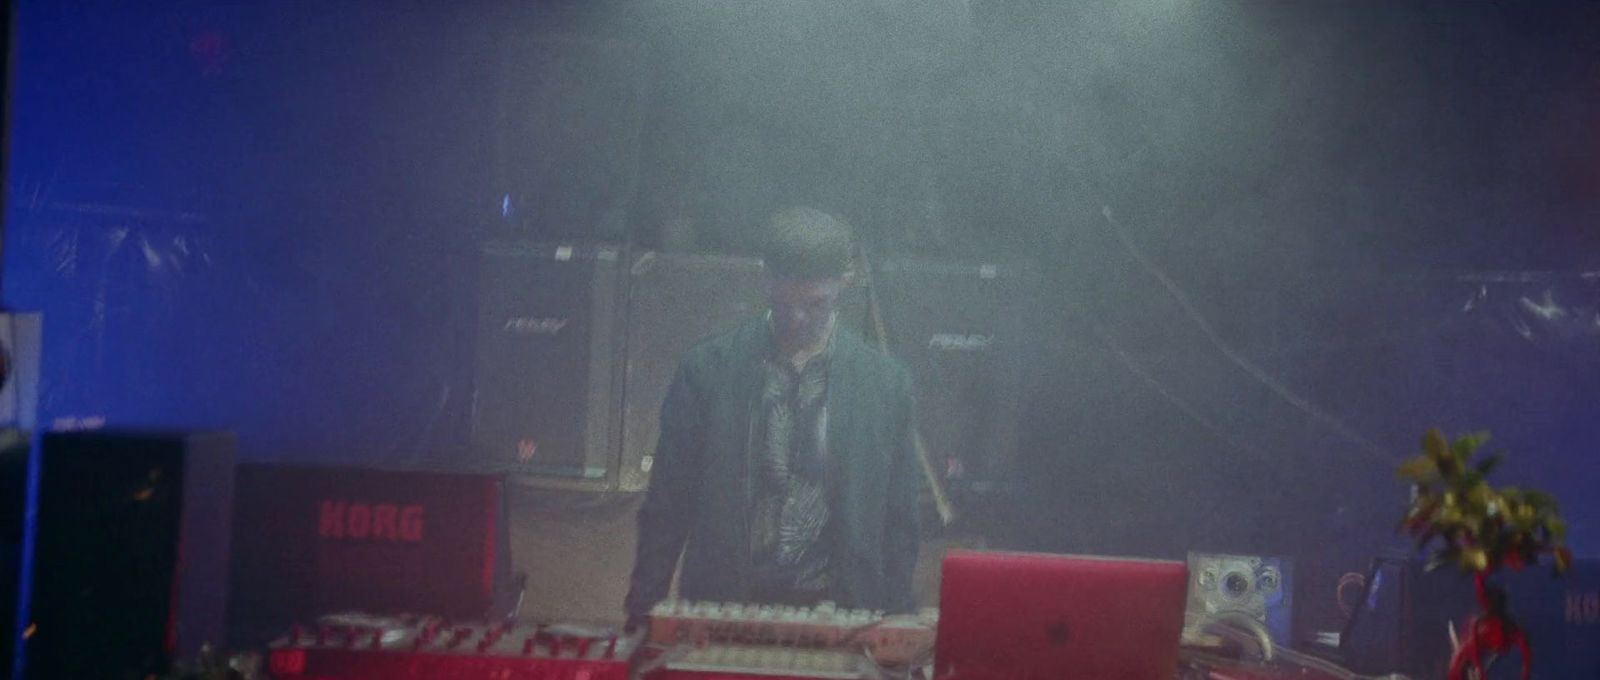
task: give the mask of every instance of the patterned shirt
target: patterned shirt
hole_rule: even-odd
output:
[[[828,598],[831,584],[829,544],[825,534],[830,520],[828,485],[827,409],[826,402],[831,346],[805,363],[799,371],[776,351],[764,361],[764,383],[752,451],[755,491],[751,537],[755,579],[753,596],[762,603],[811,604]]]

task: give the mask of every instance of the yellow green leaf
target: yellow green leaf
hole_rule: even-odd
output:
[[[1409,459],[1400,465],[1397,471],[1397,475],[1404,479],[1419,483],[1426,483],[1437,479],[1439,475],[1439,469],[1437,463],[1432,459],[1426,456],[1417,456]]]
[[[1567,533],[1567,523],[1558,517],[1549,517],[1544,523],[1551,536],[1558,540],[1564,539]]]
[[[1444,462],[1450,455],[1449,446],[1444,436],[1440,430],[1436,428],[1426,431],[1422,441],[1422,448],[1425,454],[1436,462]]]
[[[1469,488],[1467,495],[1467,499],[1470,504],[1477,507],[1487,507],[1492,498],[1492,493],[1487,484],[1480,481]]]
[[[1456,505],[1448,504],[1440,509],[1436,517],[1436,523],[1443,525],[1452,525],[1460,522],[1463,516]]]
[[[1489,434],[1486,430],[1481,432],[1468,433],[1458,436],[1452,447],[1453,453],[1460,458],[1464,459],[1469,456],[1489,440]]]
[[[1512,511],[1512,515],[1517,523],[1526,527],[1531,528],[1537,519],[1537,514],[1535,510],[1532,506],[1525,504],[1517,504]]]

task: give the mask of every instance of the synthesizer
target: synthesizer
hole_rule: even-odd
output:
[[[669,601],[658,604],[651,613],[648,643],[659,647],[707,650],[694,653],[708,665],[712,654],[731,664],[738,659],[761,661],[757,666],[785,659],[801,663],[850,665],[838,659],[863,659],[877,666],[901,666],[911,664],[932,652],[937,615],[936,610],[926,610],[918,615],[886,616],[880,611],[840,608],[828,601],[812,607],[683,601]],[[838,653],[837,658],[824,652]]]
[[[435,617],[351,617],[325,617],[313,628],[295,627],[268,647],[267,672],[277,680],[627,680],[636,642],[606,630],[536,624],[453,624]]]
[[[682,647],[668,653],[651,667],[656,668],[644,674],[644,680],[856,680],[881,677],[877,668],[860,653],[836,650],[747,645],[711,644],[701,647]]]

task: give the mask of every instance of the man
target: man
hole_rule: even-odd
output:
[[[908,373],[900,364],[840,327],[836,306],[852,278],[852,238],[848,225],[814,208],[793,208],[776,213],[769,221],[763,280],[769,311],[694,346],[681,361],[661,410],[660,429],[651,484],[639,513],[636,561],[625,606],[631,624],[638,624],[667,593],[680,556],[682,599],[808,605],[830,599],[841,606],[903,612],[914,610],[910,584],[917,551],[918,468],[912,443],[912,400]]]

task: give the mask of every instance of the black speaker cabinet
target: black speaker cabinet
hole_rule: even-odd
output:
[[[625,289],[620,251],[615,247],[558,244],[490,243],[484,247],[481,262],[471,452],[461,471],[508,474],[514,483],[582,490],[609,490],[617,486],[617,458],[620,445],[621,376],[617,360],[622,339]]]
[[[187,434],[64,432],[44,434],[41,443],[31,588],[26,597],[28,627],[21,647],[24,679],[94,678],[139,680],[166,672],[175,660],[192,661],[204,644],[221,645],[224,638],[225,595],[235,452],[234,436],[223,433]]]
[[[514,481],[567,489],[639,491],[647,485],[658,428],[659,408],[680,356],[693,344],[764,310],[760,260],[743,257],[642,252],[623,269],[619,250],[602,246],[498,243],[485,247],[481,276],[472,451],[463,471],[511,473]],[[1025,266],[894,260],[882,263],[875,283],[891,340],[890,352],[906,363],[915,378],[921,431],[939,468],[954,486],[976,489],[1003,477],[1014,451],[1028,358],[1034,347],[1025,318],[1035,300],[1036,276]],[[852,333],[872,330],[865,289],[848,290],[841,302],[840,323]]]
[[[1017,432],[1026,389],[1024,379],[1035,345],[1028,319],[1037,316],[1038,276],[1031,267],[1020,264],[959,263],[910,259],[884,260],[874,276],[894,353],[907,364],[915,382],[918,425],[930,456],[954,492],[983,491],[1007,476],[1017,445]]]

